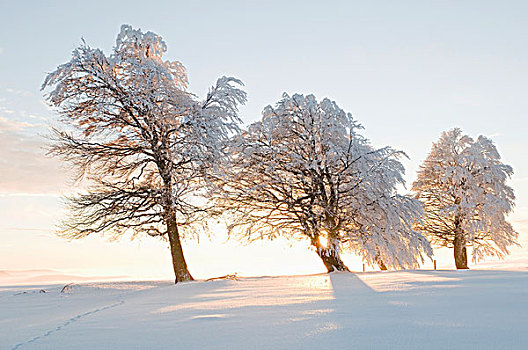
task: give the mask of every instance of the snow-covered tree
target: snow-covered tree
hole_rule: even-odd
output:
[[[127,233],[134,235],[143,232],[153,236],[167,236],[170,245],[176,282],[191,280],[180,242],[186,232],[190,234],[208,211],[201,197],[207,188],[209,180],[208,174],[223,157],[225,145],[231,134],[239,131],[238,124],[237,105],[246,101],[246,94],[235,86],[242,83],[234,78],[220,77],[202,102],[186,91],[187,79],[185,68],[178,62],[163,60],[166,44],[159,35],[123,25],[112,53],[108,56],[98,49],[93,49],[84,43],[74,51],[70,61],[61,65],[46,77],[42,89],[53,88],[47,96],[47,101],[59,111],[62,126],[52,132],[51,154],[64,158],[76,172],[76,179],[87,179],[91,186],[87,190],[67,199],[72,216],[64,222],[63,236],[70,238],[80,238],[95,233],[109,233],[114,237]]]
[[[499,153],[491,140],[481,135],[475,140],[462,133],[461,129],[456,128],[447,132],[443,132],[438,142],[434,143],[431,151],[420,168],[417,179],[412,186],[415,196],[424,203],[425,213],[422,224],[418,226],[430,239],[434,246],[454,248],[454,256],[457,269],[468,269],[466,246],[473,246],[472,261],[477,261],[487,255],[495,255],[502,258],[508,253],[508,247],[516,244],[518,234],[506,220],[506,215],[512,211],[515,197],[512,188],[506,185],[506,181],[513,173],[512,167],[502,163]]]
[[[353,118],[328,99],[318,102],[314,95],[285,95],[275,108],[269,106],[264,109],[262,119],[234,139],[231,147],[233,163],[217,198],[217,205],[233,214],[233,222],[229,227],[232,232],[251,239],[266,238],[272,239],[280,235],[308,240],[329,271],[347,269],[340,257],[341,249],[350,249],[370,264],[378,264],[393,268],[417,267],[423,260],[423,255],[431,255],[430,244],[421,234],[413,230],[412,225],[420,216],[421,208],[419,201],[396,193],[396,185],[404,183],[403,175],[404,169],[398,158],[404,154],[389,147],[375,149],[357,131],[362,128]]]

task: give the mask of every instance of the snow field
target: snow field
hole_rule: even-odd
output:
[[[321,274],[306,276],[243,278],[236,280],[201,281],[174,285],[169,282],[131,282],[74,284],[64,293],[59,293],[64,285],[0,287],[0,349],[178,349],[317,349],[324,346],[342,349],[448,349],[452,348],[505,349],[524,349],[528,343],[528,271],[435,271],[415,270],[386,272]]]

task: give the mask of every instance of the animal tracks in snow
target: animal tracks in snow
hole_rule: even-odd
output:
[[[43,334],[35,337],[25,342],[19,343],[13,346],[12,350],[18,349],[25,345],[33,343],[41,339],[49,336],[59,331],[82,318],[96,313],[102,311],[117,307],[124,304],[124,299],[112,304],[99,308],[79,314],[67,320],[67,321],[53,329],[49,330]]]

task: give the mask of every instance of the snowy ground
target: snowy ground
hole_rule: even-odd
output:
[[[202,281],[176,285],[166,282],[111,282],[74,284],[64,293],[59,293],[63,285],[0,287],[0,349],[299,349],[319,349],[323,348],[346,349],[465,349],[526,349],[528,345],[528,271],[432,271],[416,271],[324,274],[307,276],[244,278],[237,280]]]

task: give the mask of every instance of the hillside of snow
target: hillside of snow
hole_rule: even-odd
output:
[[[106,282],[71,284],[62,290],[65,285],[0,286],[0,349],[307,349],[452,349],[456,348],[487,349],[526,349],[528,342],[528,271],[471,270],[467,271],[436,271],[416,270],[412,271],[322,274],[306,276],[265,277],[230,280],[200,281],[176,285],[166,282]]]

